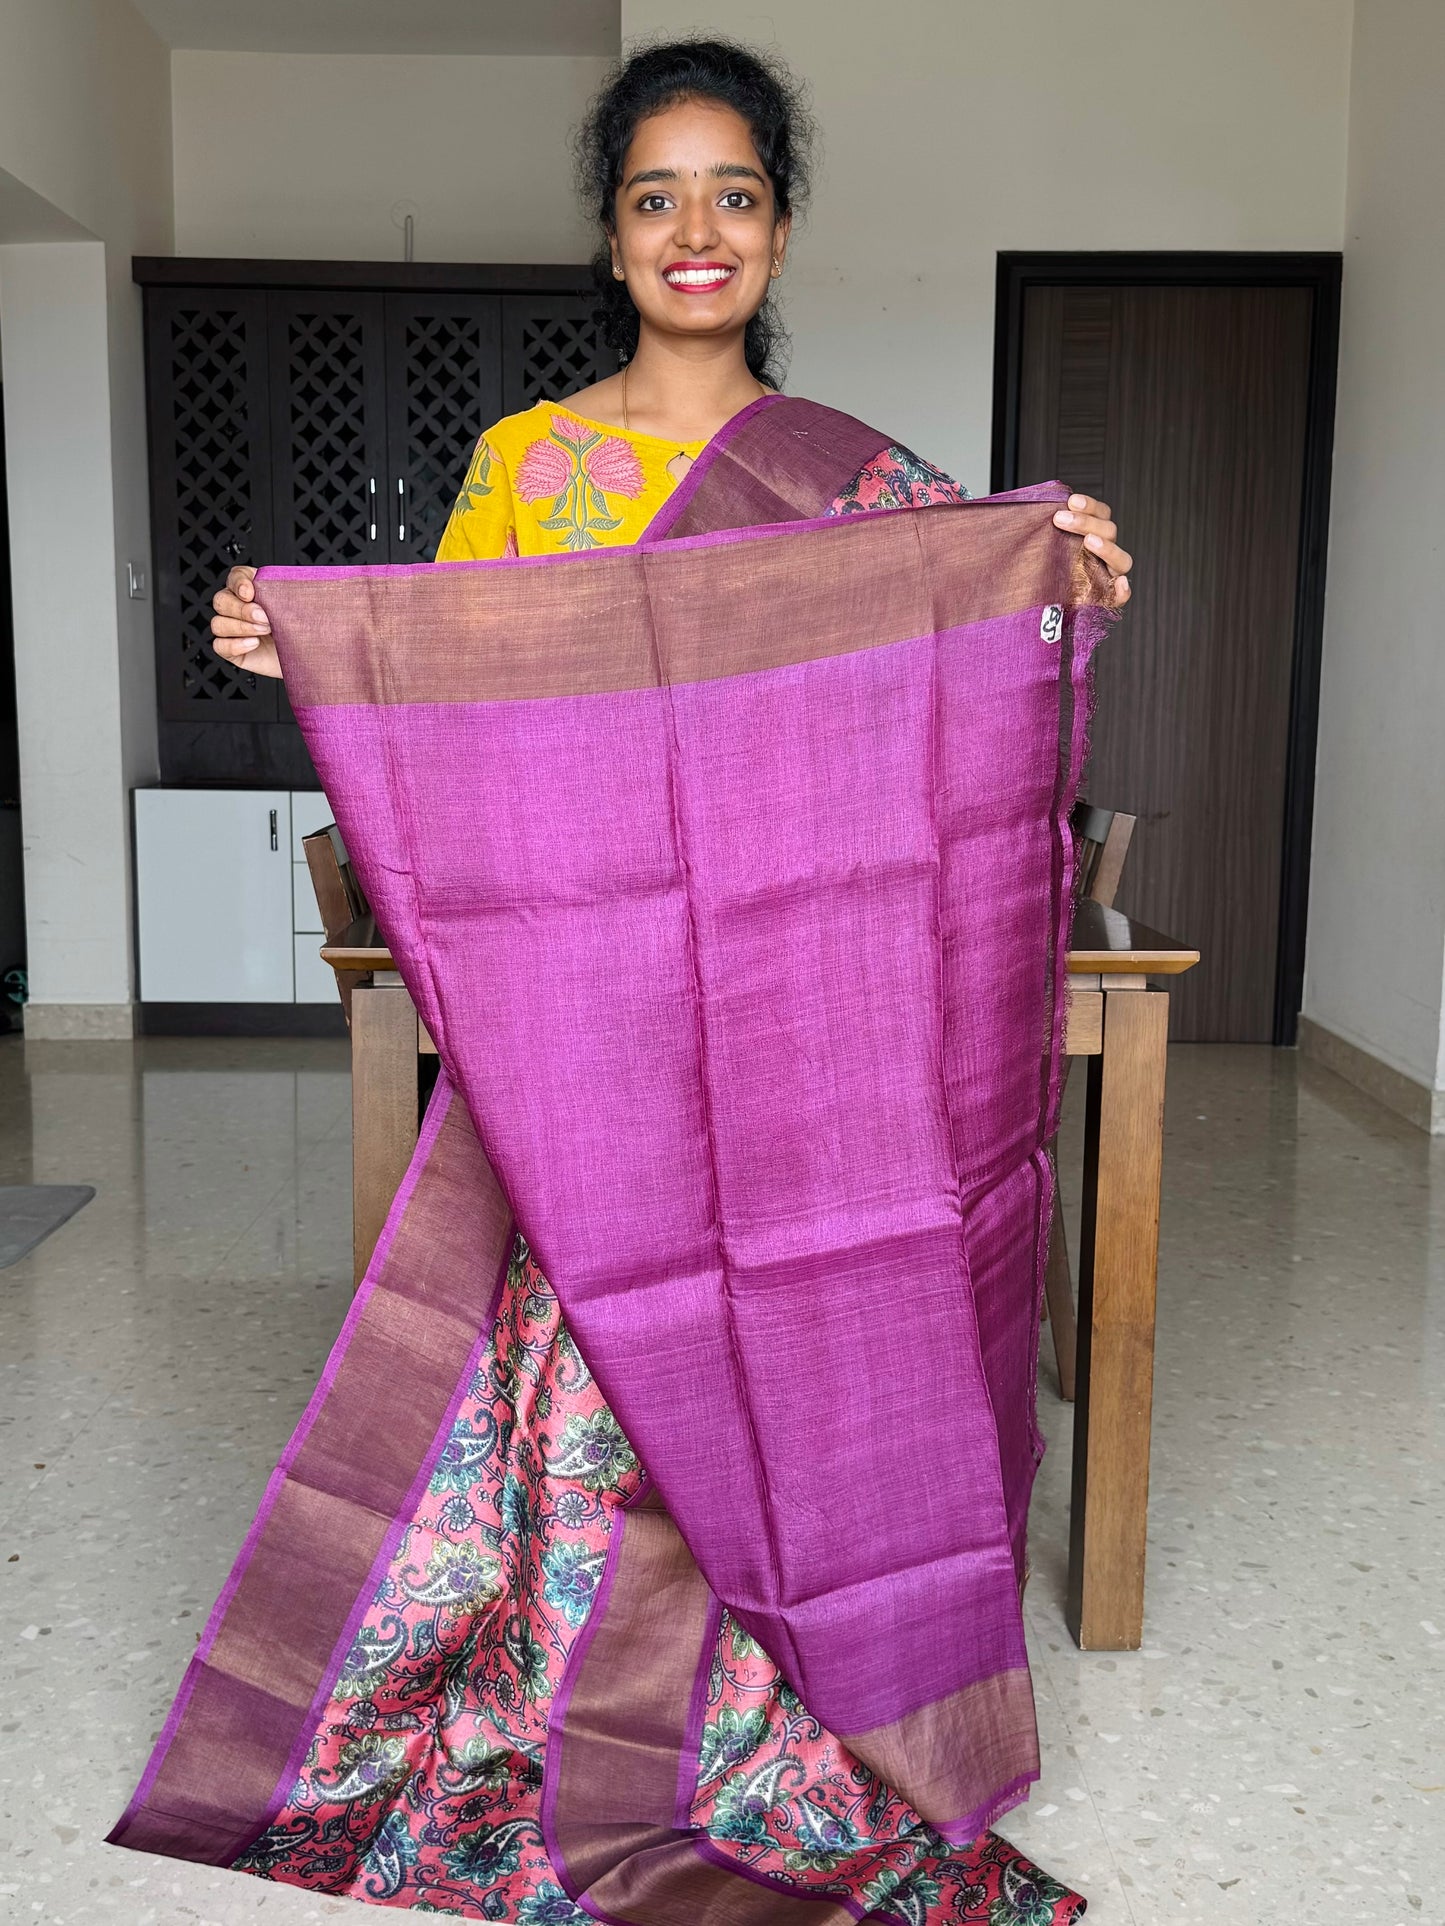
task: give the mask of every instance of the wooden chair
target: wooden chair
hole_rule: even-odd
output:
[[[351,925],[369,913],[369,906],[352,868],[339,830],[334,823],[301,840],[328,944],[337,942]],[[336,970],[337,985],[349,1027],[352,1013],[352,993],[358,984],[370,981],[370,972]]]
[[[1102,809],[1080,800],[1070,816],[1076,844],[1081,896],[1112,908],[1136,822],[1135,815]],[[1076,1381],[1077,1323],[1072,1277],[1058,1193],[1056,1144],[1047,1146],[1055,1184],[1055,1202],[1045,1274],[1045,1313],[1053,1342],[1061,1399],[1074,1402]],[[1063,1075],[1067,1077],[1070,1059],[1063,1058]]]
[[[401,981],[334,823],[302,840],[327,939],[321,954],[332,964],[352,1041],[353,1256],[355,1285],[361,1282],[414,1149],[420,1121],[438,1070],[437,1051]]]

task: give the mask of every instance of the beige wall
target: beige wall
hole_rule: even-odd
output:
[[[0,342],[5,358],[23,810],[32,1003],[27,1027],[43,1032],[51,1008],[61,1029],[74,1009],[87,1027],[123,1032],[129,1025],[130,982],[128,784],[155,774],[154,674],[149,602],[131,602],[124,590],[126,559],[150,571],[139,294],[130,280],[134,252],[168,252],[171,242],[171,156],[168,53],[126,0],[8,0],[0,10],[0,170],[16,185],[0,197],[0,234]],[[36,240],[49,233],[95,238]]]
[[[399,206],[414,208],[418,260],[566,262],[588,257],[591,238],[574,205],[567,135],[600,80],[607,62],[581,57],[278,55],[178,52],[173,61],[176,251],[185,254],[337,259],[402,259]],[[217,121],[235,115],[223,138],[217,138]]]
[[[1351,0],[1026,0],[1022,5],[990,0],[782,0],[720,9],[689,0],[623,0],[623,36],[704,27],[776,46],[813,88],[825,145],[813,212],[795,247],[786,282],[796,347],[791,386],[877,421],[978,489],[988,483],[996,255],[999,249],[1338,248],[1342,239]]]
[[[1441,614],[1445,550],[1440,507],[1445,491],[1445,161],[1440,128],[1445,86],[1445,8],[1436,0],[1358,0],[1352,73],[1344,306],[1305,1009],[1314,1020],[1424,1085],[1445,1088],[1442,990],[1445,956],[1445,618]]]
[[[784,0],[717,13],[693,0],[623,0],[624,34],[708,27],[775,44],[812,84],[825,143],[815,209],[795,248],[786,286],[797,347],[791,386],[875,418],[978,488],[988,481],[995,253],[1001,248],[1347,248],[1346,302],[1307,1008],[1316,1020],[1422,1082],[1442,1082],[1445,854],[1435,748],[1445,677],[1436,607],[1439,539],[1430,516],[1445,440],[1438,343],[1445,244],[1435,121],[1445,75],[1445,8],[1425,0],[1094,0],[998,5],[996,0]],[[575,259],[590,240],[572,205],[566,138],[602,68],[585,59],[177,55],[171,68],[125,0],[10,0],[0,11],[0,169],[105,245],[106,397],[86,377],[86,407],[110,415],[110,501],[75,475],[73,445],[50,478],[98,535],[81,546],[51,523],[19,562],[43,588],[21,650],[55,649],[59,589],[102,622],[101,667],[81,691],[57,678],[29,703],[26,750],[42,917],[36,991],[95,901],[67,869],[98,826],[115,852],[126,778],[146,773],[152,693],[146,606],[114,602],[126,554],[145,555],[137,314],[128,254],[168,248],[183,252],[400,258],[399,205],[415,208],[418,259]],[[106,903],[103,941],[66,995],[101,1003],[124,995],[129,953],[122,914]],[[116,750],[54,784],[43,770],[80,699]],[[97,299],[94,271],[75,261],[71,291]]]

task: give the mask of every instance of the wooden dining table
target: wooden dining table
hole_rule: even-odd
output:
[[[1200,952],[1087,898],[1077,906],[1067,955],[1066,1054],[1087,1059],[1069,1561],[1065,1619],[1081,1648],[1130,1651],[1142,1643],[1145,1560],[1169,978],[1197,964]],[[353,1122],[353,1260],[359,1284],[418,1140],[420,1063],[435,1051],[373,918],[365,917],[321,947],[321,956],[339,972],[362,972],[351,999]]]

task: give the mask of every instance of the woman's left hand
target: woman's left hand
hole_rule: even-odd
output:
[[[1113,577],[1113,606],[1121,608],[1128,600],[1131,592],[1128,577],[1133,565],[1133,557],[1117,544],[1117,531],[1109,504],[1075,493],[1054,517],[1055,525],[1068,532],[1082,537],[1087,548],[1104,562]]]

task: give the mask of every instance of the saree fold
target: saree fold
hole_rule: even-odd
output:
[[[647,1926],[864,1916],[849,1895],[757,1882],[701,1835],[691,1817],[708,1665],[723,1608],[773,1659],[806,1707],[946,1841],[967,1843],[1025,1795],[1039,1765],[1019,1599],[1029,1490],[1041,1448],[1032,1407],[1073,873],[1068,821],[1083,758],[1092,652],[1108,620],[1103,582],[1052,523],[1062,486],[953,506],[826,520],[815,511],[886,438],[829,411],[767,399],[717,437],[636,548],[428,568],[264,571],[265,595],[291,698],[352,857],[444,1065],[417,1155],[323,1382],[282,1464],[116,1842],[230,1864],[280,1810],[371,1595],[472,1376],[516,1223],[556,1291],[579,1351],[647,1471],[614,1530],[598,1597],[552,1712],[540,1807],[551,1863],[589,1915]]]

